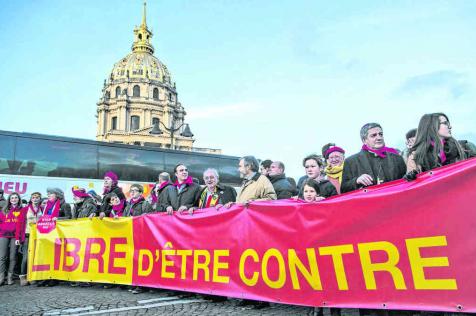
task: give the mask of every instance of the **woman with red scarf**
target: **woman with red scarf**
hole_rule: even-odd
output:
[[[28,249],[29,238],[30,230],[30,224],[36,223],[38,218],[42,215],[41,200],[41,193],[35,192],[31,194],[30,200],[27,206],[22,211],[20,220],[17,222],[16,237],[16,245],[21,245],[22,260],[21,264],[20,281],[20,285],[24,286],[29,284],[26,277],[27,275]]]
[[[466,155],[463,148],[457,140],[452,137],[452,127],[446,115],[442,113],[432,113],[423,115],[418,126],[415,142],[411,149],[407,162],[407,172],[412,173],[415,177],[417,173],[427,171],[435,168],[453,163],[457,161],[466,159]],[[407,173],[407,178],[410,176]]]
[[[8,270],[7,279],[7,285],[13,285],[13,273],[16,262],[17,248],[15,234],[16,236],[17,224],[21,219],[22,208],[20,195],[15,192],[8,197],[6,208],[0,212],[0,285],[3,285],[5,281],[5,275]],[[7,270],[7,259],[9,259],[9,264]]]

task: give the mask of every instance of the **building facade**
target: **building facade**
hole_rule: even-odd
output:
[[[154,49],[151,43],[153,33],[147,28],[146,17],[146,4],[144,3],[142,24],[134,29],[134,40],[131,52],[115,64],[109,76],[104,82],[101,98],[97,104],[97,140],[101,141],[168,148],[180,150],[191,150],[194,140],[188,124],[184,124],[185,110],[178,100],[176,86],[165,64],[154,56]]]

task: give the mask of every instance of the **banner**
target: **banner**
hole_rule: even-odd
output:
[[[129,284],[300,305],[334,307],[476,312],[476,189],[476,160],[469,160],[420,175],[417,180],[410,182],[400,180],[341,195],[311,204],[288,200],[252,203],[247,206],[235,206],[228,210],[199,210],[193,215],[183,214],[153,214],[131,218],[58,221],[55,230],[48,234],[32,233],[30,240],[29,278],[33,280],[48,278],[67,280]]]

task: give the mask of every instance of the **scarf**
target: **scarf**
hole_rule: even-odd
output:
[[[125,200],[121,200],[119,204],[118,205],[114,205],[112,206],[112,210],[110,214],[110,217],[114,217],[116,215],[120,217],[124,216],[123,215],[123,213],[125,202]]]
[[[157,196],[158,191],[156,194],[155,190],[157,187],[158,185],[158,190],[159,192],[165,187],[168,185],[169,185],[172,183],[169,181],[165,182],[161,183],[163,184],[157,185],[156,183],[156,185],[151,192],[151,197],[152,203],[157,203],[158,201],[158,194]]]
[[[218,193],[216,193],[217,188],[215,186],[213,194],[208,194],[208,192],[209,192],[207,187],[202,193],[200,197],[199,204],[200,208],[208,208],[214,206],[216,206],[220,198]]]
[[[39,213],[40,216],[42,212],[41,205],[38,205],[38,207],[36,211],[32,204],[31,202],[28,206],[28,209],[32,211],[36,218],[37,217]]]
[[[140,198],[135,199],[131,198],[129,202],[130,204],[130,215],[133,216],[134,208],[133,209],[134,205],[135,205],[141,202],[142,201],[144,201],[144,197],[142,196],[138,197]]]
[[[46,205],[45,210],[43,215],[49,215],[53,217],[57,217],[59,216],[60,204],[60,200],[56,199],[58,200],[52,201],[48,200]]]
[[[396,149],[388,147],[385,147],[385,146],[377,150],[369,148],[365,143],[362,147],[362,151],[363,150],[373,153],[381,158],[386,158],[387,153],[391,153],[396,154],[398,155],[398,151]]]
[[[327,176],[334,179],[338,179],[340,185],[342,183],[342,179],[343,171],[344,164],[341,165],[332,167],[333,166],[329,165],[325,168],[325,172]]]
[[[193,180],[191,176],[188,176],[186,180],[184,182],[180,183],[179,183],[177,179],[173,185],[178,188],[182,186],[183,184],[188,185],[189,185],[193,184]]]
[[[438,154],[439,160],[440,158],[441,166],[442,164],[443,166],[447,159],[446,154],[444,150],[445,143],[446,143],[444,139],[441,139],[440,141],[442,146]],[[435,146],[435,141],[431,140],[430,143],[434,148]]]

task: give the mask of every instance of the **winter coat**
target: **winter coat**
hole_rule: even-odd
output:
[[[4,210],[7,206],[7,202],[5,198],[2,196],[0,199],[0,212]]]
[[[149,199],[149,203],[151,204],[152,210],[154,212],[162,212],[166,210],[162,208],[161,202],[164,198],[167,187],[171,186],[173,184],[169,181],[166,185],[158,190],[158,196],[155,202],[154,201],[153,195],[155,195],[155,186],[154,187],[151,192]],[[156,184],[157,187],[159,185],[157,184]]]
[[[294,186],[284,174],[281,174],[279,175],[268,176],[268,177],[272,184],[278,199],[287,199],[297,195],[298,192],[295,183]]]
[[[133,216],[137,216],[153,212],[153,210],[151,204],[147,201],[145,199],[141,199],[140,201],[136,203],[132,203],[132,200],[128,201],[127,205],[125,207],[123,214],[124,217]]]
[[[58,219],[71,219],[73,218],[72,213],[71,205],[68,203],[63,199],[61,199],[60,202],[60,206],[59,215]]]
[[[74,208],[75,210],[74,215],[75,213],[75,218],[84,218],[88,217],[92,214],[96,214],[97,210],[97,206],[94,199],[90,197],[86,197],[81,203],[75,204]]]
[[[364,187],[356,182],[357,178],[364,174],[370,175],[374,180],[373,185],[377,184],[377,179],[381,179],[381,183],[400,179],[406,174],[406,166],[403,158],[399,155],[387,152],[385,158],[382,158],[374,154],[364,150],[361,150],[360,152],[345,159],[343,174],[343,178],[341,188],[341,192],[347,192],[359,189],[359,188]]]
[[[201,187],[197,183],[186,184],[179,194],[177,187],[173,185],[168,186],[159,197],[159,202],[161,206],[161,210],[166,211],[167,206],[172,206],[173,210],[178,210],[182,206],[189,208],[196,204],[200,197]]]
[[[104,195],[101,206],[100,207],[97,215],[98,215],[102,212],[104,212],[107,217],[109,217],[112,209],[112,207],[110,204],[112,193],[114,193],[118,196],[120,200],[126,200],[126,199],[121,187],[115,186],[111,188],[111,191]]]
[[[241,203],[245,203],[248,201],[271,200],[276,200],[277,198],[276,193],[271,182],[266,176],[257,173],[249,180],[245,180],[241,188],[240,192],[237,198],[236,202]]]
[[[327,198],[338,194],[338,193],[335,186],[328,180],[324,179],[317,181],[319,186],[319,190],[318,195]],[[298,192],[299,190],[298,196],[303,199],[304,183],[309,178],[307,175],[302,177],[298,180]]]
[[[20,240],[22,243],[25,239],[26,235],[30,233],[30,224],[35,223],[39,218],[42,214],[42,210],[40,206],[36,214],[34,212],[30,207],[30,204],[29,204],[23,208],[19,221],[17,222],[16,239],[16,240]]]
[[[218,199],[215,205],[219,204],[223,205],[229,202],[235,202],[236,200],[237,195],[236,191],[233,187],[225,185],[218,183],[216,186],[216,194],[218,194]],[[202,203],[200,203],[200,198],[196,202],[195,206],[199,208],[205,208],[206,206],[206,201],[202,201]],[[205,193],[203,192],[207,191],[207,187],[206,187],[201,190],[199,198]]]

